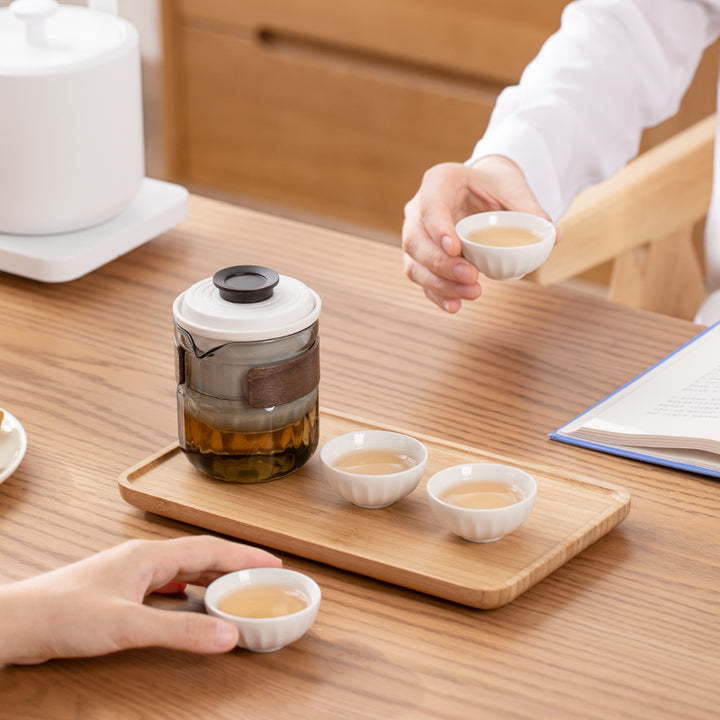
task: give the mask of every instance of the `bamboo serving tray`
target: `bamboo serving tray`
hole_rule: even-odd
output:
[[[134,507],[179,521],[470,606],[486,609],[504,606],[618,525],[630,511],[630,496],[625,490],[582,479],[562,477],[550,470],[485,453],[474,448],[415,433],[409,433],[426,444],[430,456],[424,478],[413,493],[388,508],[373,510],[359,509],[336,494],[324,479],[318,451],[301,470],[273,482],[245,485],[213,480],[192,466],[176,443],[124,472],[118,480],[121,496]],[[518,530],[496,542],[480,544],[462,540],[437,525],[426,500],[425,483],[430,476],[444,467],[471,462],[503,462],[516,465],[534,476],[538,485],[537,501],[527,521]],[[327,439],[343,433],[371,429],[400,430],[323,409],[320,415],[320,448]]]

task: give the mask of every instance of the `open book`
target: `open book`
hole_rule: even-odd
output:
[[[720,322],[703,332],[615,392],[550,435],[552,439],[641,460],[720,477]]]

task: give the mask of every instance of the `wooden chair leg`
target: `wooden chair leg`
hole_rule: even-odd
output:
[[[608,299],[622,304],[645,309],[686,319],[692,319],[706,295],[702,266],[698,258],[692,236],[692,228],[688,228],[631,250],[615,259],[608,289]]]

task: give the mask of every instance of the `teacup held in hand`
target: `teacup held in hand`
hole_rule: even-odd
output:
[[[499,280],[507,280],[518,279],[537,268],[546,261],[554,245],[556,237],[556,229],[552,223],[538,216],[527,213],[508,211],[491,211],[468,216],[457,222],[456,231],[462,242],[462,255],[476,266],[487,277]]]

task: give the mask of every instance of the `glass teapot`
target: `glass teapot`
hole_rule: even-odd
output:
[[[219,271],[211,278],[200,281],[178,296],[173,305],[177,367],[178,436],[182,450],[193,465],[214,478],[239,483],[263,482],[279,478],[301,467],[316,451],[319,434],[318,386],[320,373],[318,327],[321,304],[319,296],[301,282],[261,266],[234,266]]]

